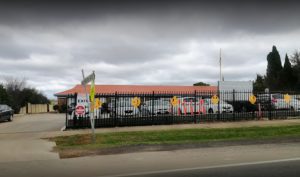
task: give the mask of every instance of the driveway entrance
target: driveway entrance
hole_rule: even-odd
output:
[[[65,116],[64,114],[30,114],[32,115],[15,116],[12,122],[0,122],[0,145],[1,149],[0,154],[0,162],[19,161],[44,160],[54,159],[58,159],[59,157],[57,153],[51,152],[53,147],[55,144],[46,140],[40,138],[48,132],[59,131],[64,126]]]

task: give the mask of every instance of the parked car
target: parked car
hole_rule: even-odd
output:
[[[142,116],[146,116],[150,114],[150,113],[146,108],[144,105],[137,107],[132,106],[131,102],[127,101],[117,101],[116,104],[116,107],[114,107],[115,104],[111,104],[111,114],[112,116],[121,117],[129,117]]]
[[[195,101],[195,97],[180,97],[182,98],[178,98],[179,104],[179,109],[174,109],[175,114],[176,113],[183,114],[188,114],[199,113],[200,109],[199,107],[200,103],[199,104],[199,99],[196,99]]]
[[[14,110],[10,107],[7,105],[1,104],[0,107],[0,120],[6,120],[11,121],[13,120]]]
[[[257,97],[257,102],[261,104],[262,108],[262,110],[267,110],[271,102],[271,109],[278,109],[276,110],[282,109],[290,109],[292,108],[289,102],[288,104],[284,99],[284,95],[279,93],[274,93],[276,94],[259,94]]]
[[[205,101],[204,103],[206,111],[209,113],[215,113],[219,112],[219,108],[220,109],[220,113],[232,113],[234,110],[233,106],[230,104],[229,104],[222,100],[220,100],[218,104],[212,104],[211,99],[204,99]]]
[[[206,106],[204,100],[204,98],[196,98],[195,100],[195,97],[180,97],[182,98],[178,98],[179,103],[178,107],[173,108],[173,112],[176,114],[193,114],[206,113],[207,111]]]
[[[300,101],[296,99],[292,98],[289,103],[290,107],[290,109],[296,111],[300,111]]]
[[[148,100],[150,101],[145,101],[145,109],[147,109],[148,110],[150,114],[154,115],[169,114],[170,114],[170,107],[171,109],[170,101],[160,100]]]

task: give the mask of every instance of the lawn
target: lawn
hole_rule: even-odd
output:
[[[226,141],[239,140],[256,140],[276,138],[293,137],[300,137],[300,125],[293,125],[293,126],[259,127],[235,128],[226,128],[222,129],[218,128],[212,129],[189,129],[157,131],[149,131],[127,132],[106,133],[102,133],[96,134],[96,139],[95,143],[92,143],[92,139],[90,134],[77,135],[67,136],[63,136],[52,138],[52,140],[56,142],[57,147],[55,148],[58,150],[72,150],[76,149],[87,150],[95,150],[111,148],[126,147],[126,146],[130,147],[140,145],[155,145],[190,144],[194,144],[206,142]]]

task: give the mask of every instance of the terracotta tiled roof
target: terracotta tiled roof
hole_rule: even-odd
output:
[[[97,85],[96,84],[95,89],[96,94],[114,94],[115,92],[122,93],[152,93],[153,91],[156,93],[178,93],[182,92],[187,93],[192,93],[196,91],[199,92],[216,92],[218,87],[214,86],[163,86],[133,85]],[[71,89],[61,92],[55,94],[55,96],[65,96],[69,94],[82,93],[84,93],[84,89],[81,85],[77,85]],[[90,89],[90,85],[87,86],[88,93]]]

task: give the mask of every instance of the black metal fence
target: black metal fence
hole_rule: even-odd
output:
[[[94,110],[95,123],[95,127],[137,126],[144,125],[178,124],[187,123],[195,123],[220,121],[258,120],[263,118],[274,119],[285,119],[289,117],[297,118],[300,114],[300,93],[288,92],[255,93],[248,91],[239,92],[232,90],[233,91],[209,92],[178,92],[174,93],[166,92],[138,93],[97,94],[95,97],[101,101],[101,108]],[[89,112],[85,95],[76,94],[67,96],[66,128],[81,128],[90,127]],[[81,104],[85,109],[80,111],[75,109]]]

